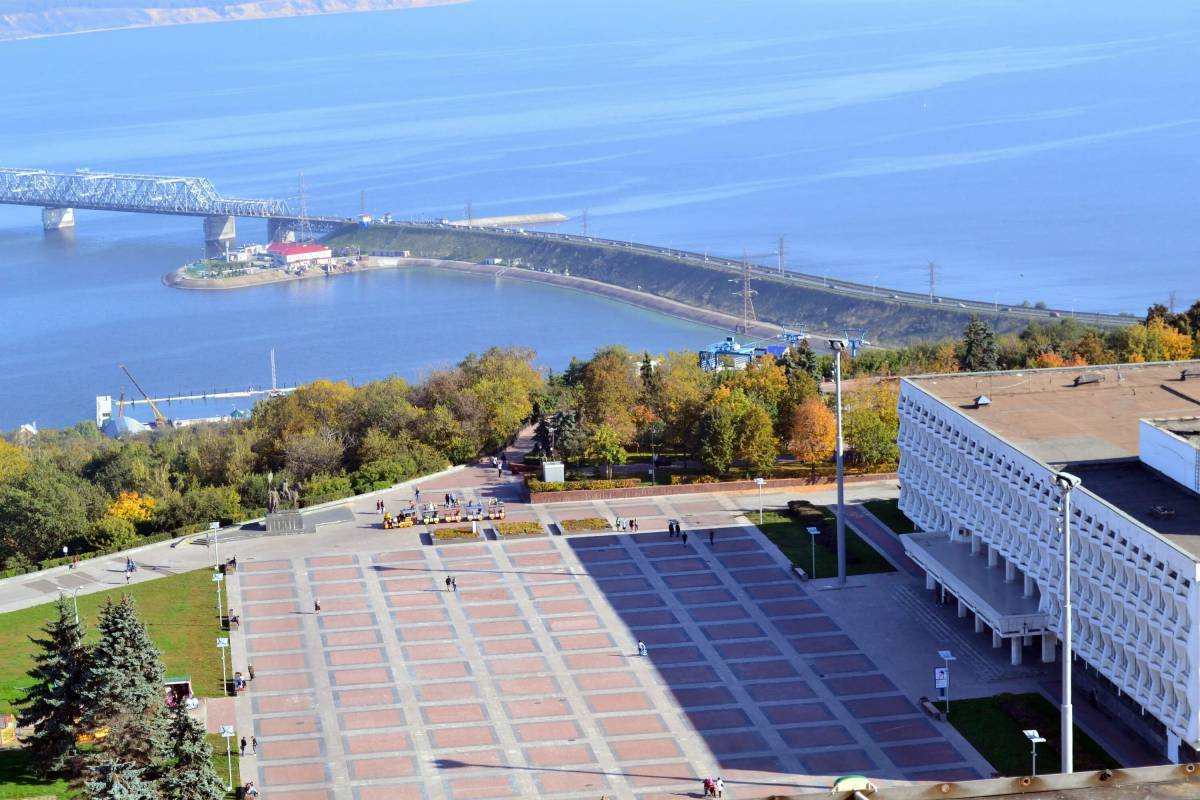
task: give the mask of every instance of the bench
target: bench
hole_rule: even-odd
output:
[[[930,716],[936,720],[941,720],[945,717],[942,709],[938,707],[935,703],[927,698],[921,698],[921,705],[924,711]]]

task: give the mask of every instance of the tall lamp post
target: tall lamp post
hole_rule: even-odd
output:
[[[845,585],[847,580],[844,505],[844,451],[841,390],[841,360],[842,352],[850,347],[849,341],[843,339],[830,339],[829,344],[834,353],[834,367],[836,414],[836,464],[837,498],[836,544],[837,552],[837,571],[839,585]]]
[[[1031,776],[1037,776],[1037,745],[1046,741],[1044,737],[1041,737],[1036,729],[1031,729],[1022,731],[1031,744],[1032,749],[1031,753],[1032,767]]]
[[[233,790],[232,778],[231,739],[235,736],[234,726],[222,725],[220,729],[220,735],[225,739],[227,751],[228,781],[226,788],[227,793]]]
[[[1061,632],[1062,644],[1062,682],[1061,731],[1062,751],[1061,772],[1073,773],[1073,716],[1072,693],[1072,664],[1073,658],[1072,641],[1071,570],[1071,557],[1072,551],[1070,531],[1071,504],[1071,492],[1081,484],[1081,478],[1066,472],[1059,472],[1053,477],[1062,494],[1062,526],[1063,556],[1061,592],[1062,612]]]
[[[225,637],[218,637],[216,641],[220,654],[222,667],[223,683],[223,696],[228,696],[228,674],[226,668],[226,660],[225,655],[226,651],[229,647],[229,638]]]
[[[938,656],[944,661],[945,677],[945,712],[948,719],[950,711],[949,676],[950,664],[957,660],[950,650],[938,650]]]
[[[811,562],[812,571],[810,577],[814,579],[816,578],[816,565],[815,550],[816,540],[820,533],[819,528],[812,526],[808,526],[807,531],[810,536],[811,544],[812,561]]]
[[[757,487],[758,493],[759,515],[759,525],[763,526],[763,512],[762,489],[766,482],[764,478],[760,477],[756,477],[754,481]]]

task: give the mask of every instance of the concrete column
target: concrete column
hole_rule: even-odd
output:
[[[236,225],[234,216],[209,216],[204,218],[204,227],[206,254],[210,256],[218,255],[224,252],[227,246],[233,248],[236,238]]]
[[[1032,597],[1034,593],[1035,582],[1030,575],[1026,574],[1024,576],[1023,596],[1027,598]]]
[[[75,227],[75,209],[67,207],[66,208],[44,208],[42,211],[42,218],[44,230],[58,230]]]
[[[1034,635],[1025,635],[1023,638],[1023,645],[1026,646],[1032,645],[1034,642]]]
[[[988,546],[987,551],[988,567],[993,568],[997,566],[999,561],[999,553],[994,547]]]
[[[1053,633],[1043,633],[1041,636],[1041,658],[1043,663],[1051,663],[1055,662],[1057,638]]]
[[[996,649],[1002,647],[1003,641],[1002,637],[998,631],[992,630],[992,647]]]
[[[1011,663],[1014,666],[1020,666],[1022,663],[1022,637],[1017,636],[1010,639]]]
[[[968,608],[961,598],[957,600],[957,617],[961,619],[966,617],[968,613]]]
[[[1167,733],[1166,756],[1169,761],[1176,764],[1180,763],[1180,738],[1169,731]]]
[[[981,551],[982,545],[982,541],[981,537],[975,534],[971,534],[971,555],[978,555]]]
[[[932,573],[927,572],[925,577],[925,581],[926,589],[930,591],[936,590],[937,586],[937,582],[935,578]]]
[[[1005,560],[1005,582],[1011,582],[1015,580],[1017,571],[1015,566],[1011,561]]]
[[[985,625],[983,620],[978,613],[976,614],[974,620],[974,632],[978,634],[984,632]]]
[[[295,235],[289,220],[277,218],[268,218],[267,223],[267,236],[269,242],[283,242],[294,241]]]

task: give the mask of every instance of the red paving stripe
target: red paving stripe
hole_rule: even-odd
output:
[[[527,674],[541,672],[549,672],[549,666],[545,659],[539,655],[535,657],[505,658],[492,658],[487,663],[488,670],[492,675],[501,676]]]
[[[472,722],[484,722],[488,720],[488,712],[481,703],[468,703],[466,704],[441,704],[423,707],[422,714],[426,723],[431,725],[440,724]]]
[[[595,793],[606,791],[610,786],[605,776],[596,768],[595,770],[571,772],[567,771],[538,773],[535,780],[544,794],[578,793],[583,792]]]
[[[572,716],[571,710],[564,700],[557,698],[540,698],[536,699],[510,701],[504,705],[507,716],[511,719],[529,719],[551,717]]]
[[[274,717],[257,720],[258,734],[264,737],[269,736],[281,736],[314,733],[320,728],[317,716],[312,714],[306,714],[283,717]]]
[[[451,659],[462,656],[460,646],[455,642],[409,645],[402,647],[404,658],[408,661],[425,661]]]
[[[310,790],[271,790],[270,795],[272,800],[333,800],[333,790],[321,789],[312,789]]]
[[[386,662],[386,657],[382,648],[370,648],[372,649],[342,650],[335,650],[327,653],[328,663],[333,666],[338,666],[372,664],[378,664]]]
[[[411,593],[400,595],[387,595],[386,599],[390,607],[406,609],[414,607],[436,607],[442,605],[444,592],[431,592]]]
[[[373,668],[369,669],[345,670],[331,671],[332,683],[337,687],[349,686],[363,684],[383,684],[392,683],[393,679],[390,670],[386,668]]]
[[[635,647],[631,646],[629,654],[621,653],[593,653],[573,654],[565,656],[564,660],[568,668],[572,670],[599,669],[610,669],[620,666],[628,666],[629,657],[637,658]]]
[[[503,775],[492,775],[484,777],[449,779],[446,783],[450,800],[489,800],[501,798],[516,797],[517,793],[513,786],[510,777]]]
[[[286,673],[271,675],[258,675],[254,682],[256,691],[263,692],[280,691],[302,689],[308,689],[312,687],[310,674],[306,672]]]
[[[323,614],[327,615],[331,613],[335,613],[349,611],[362,611],[370,609],[370,604],[367,598],[363,596],[336,596],[334,597],[322,597],[322,606]]]
[[[526,654],[540,652],[540,648],[536,640],[532,638],[519,638],[513,639],[484,640],[479,644],[485,656],[509,655]]]
[[[307,669],[307,655],[303,653],[293,653],[289,654],[265,655],[254,658],[254,662],[257,674],[261,674],[276,671],[290,671]]]
[[[512,599],[512,593],[505,587],[462,590],[452,594],[458,602],[466,604],[475,604],[487,602],[507,601]]]
[[[592,765],[596,759],[590,746],[583,744],[565,744],[561,745],[525,748],[524,753],[527,762],[535,767],[554,767],[574,765]]]
[[[238,564],[237,571],[241,573],[252,573],[282,570],[290,570],[292,567],[291,562],[287,560],[272,560],[270,561],[243,561]]]
[[[409,564],[412,562],[425,562],[425,554],[418,550],[408,550],[406,551],[392,551],[379,554],[375,556],[374,563],[380,564],[395,563],[400,563]]]
[[[543,616],[559,614],[569,614],[593,611],[593,606],[589,600],[580,598],[581,599],[568,599],[543,601],[535,604],[539,615]]]
[[[311,568],[318,567],[334,567],[352,565],[356,565],[357,561],[356,557],[352,555],[338,555],[332,556],[313,557],[306,560],[306,565]]]
[[[336,631],[323,634],[323,638],[326,646],[331,647],[347,646],[379,643],[381,639],[380,632],[376,630],[358,630],[356,631]]]
[[[674,739],[666,738],[658,739],[644,739],[629,741],[620,741],[611,743],[612,750],[617,759],[622,762],[628,762],[680,757],[684,755]]]
[[[468,663],[464,661],[449,662],[419,663],[409,667],[409,672],[415,680],[422,681],[468,677],[471,673]]]
[[[296,589],[292,586],[278,586],[255,589],[243,586],[240,592],[244,603],[286,599],[292,599],[296,597]]]
[[[337,706],[347,708],[388,705],[398,704],[398,696],[395,687],[374,687],[370,688],[341,690],[335,693]]]
[[[384,785],[374,785],[357,787],[357,800],[425,800],[426,795],[422,783],[412,782],[410,783],[391,783]]]
[[[477,623],[471,626],[475,636],[480,638],[526,634],[530,632],[528,623],[523,620],[501,620],[489,622]]]
[[[316,707],[315,697],[309,693],[272,696],[258,696],[253,698],[253,713],[257,715],[285,712],[303,711],[310,710]]]
[[[373,728],[379,728],[396,727],[404,725],[404,715],[401,708],[388,708],[379,710],[342,712],[339,716],[339,725],[342,730],[359,730]]]
[[[612,736],[632,735],[667,732],[667,727],[660,716],[654,715],[634,715],[605,718],[598,720],[606,735]]]
[[[296,632],[302,629],[301,620],[297,617],[287,617],[283,618],[255,620],[241,623],[246,636],[256,636],[266,634]]]
[[[760,603],[758,608],[771,618],[789,617],[821,613],[819,607],[810,599],[792,599]],[[776,624],[786,633],[785,626],[782,620],[777,620]]]
[[[374,615],[369,613],[351,613],[347,614],[336,614],[319,616],[320,627],[324,630],[363,627],[372,627],[376,625]]]
[[[771,658],[783,656],[783,654],[776,645],[768,641],[746,641],[724,644],[717,644],[714,649],[721,659],[728,661],[751,658]]]
[[[375,758],[355,759],[347,761],[351,779],[356,780],[364,780],[384,778],[397,778],[410,777],[416,774],[417,768],[415,760],[410,757],[389,756],[385,758]]]
[[[427,732],[434,747],[440,749],[466,747],[495,744],[497,739],[491,726],[482,725],[480,726],[458,726],[451,728],[432,729]]]
[[[357,756],[363,753],[393,753],[408,750],[413,747],[413,741],[408,738],[408,734],[395,730],[378,730],[372,733],[360,733],[346,736],[342,741],[347,753]]]
[[[789,644],[800,654],[825,653],[854,651],[858,649],[854,642],[848,637],[840,635],[832,636],[812,636],[789,640]]]
[[[863,727],[875,742],[890,742],[907,740],[940,738],[942,734],[923,718],[913,718],[911,719],[891,720],[864,724]]]
[[[615,671],[604,673],[584,673],[573,676],[575,682],[581,691],[590,691],[612,689],[638,688],[639,685],[635,676],[632,672],[619,672]]]
[[[331,597],[353,595],[360,595],[363,591],[363,586],[361,580],[355,580],[355,581],[323,583],[312,587],[315,594],[324,597]]]
[[[872,672],[877,670],[875,664],[868,658],[860,653],[852,654],[821,657],[808,659],[811,668],[819,674],[832,674],[854,672]]]
[[[866,773],[877,770],[876,765],[864,751],[856,749],[847,749],[813,753],[801,756],[802,762],[808,774],[819,775],[837,775],[852,772]]]
[[[312,583],[319,583],[331,581],[359,580],[363,577],[360,569],[356,566],[352,567],[343,567],[319,569],[311,569],[309,572],[309,581]]]
[[[768,661],[743,662],[730,665],[731,670],[737,678],[744,681],[792,677],[798,676],[797,670],[787,661],[781,660]]]
[[[769,721],[776,725],[783,725],[833,720],[835,715],[824,703],[816,702],[797,704],[793,703],[776,706],[764,706],[762,710]]]
[[[440,622],[444,621],[448,618],[447,613],[443,608],[425,608],[423,609],[417,609],[393,611],[390,616],[398,624],[405,624],[435,622]]]
[[[310,739],[301,739],[260,742],[257,749],[257,755],[260,760],[265,761],[291,759],[314,758],[322,756],[323,752],[323,740],[314,738]]]
[[[295,576],[290,572],[267,572],[256,574],[241,575],[240,582],[242,587],[253,588],[262,588],[284,586],[291,587],[295,582]]]
[[[564,721],[544,722],[532,722],[514,725],[513,728],[519,741],[526,742],[568,740],[580,738],[581,733],[575,721],[571,720]]]
[[[829,690],[838,696],[868,694],[878,694],[896,691],[896,687],[888,678],[881,674],[825,678],[824,682]]]
[[[547,598],[557,598],[578,596],[582,596],[582,591],[578,584],[574,583],[548,583],[546,584],[528,586],[527,590],[532,598],[536,600],[543,600]]]
[[[515,604],[500,603],[491,605],[465,607],[464,610],[467,617],[474,620],[521,617],[522,615],[518,608]]]
[[[418,699],[423,702],[441,702],[474,698],[478,696],[478,688],[473,682],[455,682],[451,683],[432,684],[415,687]]]
[[[328,779],[325,763],[302,763],[283,766],[266,766],[262,767],[263,781],[264,785],[286,785],[310,783],[325,783]]]
[[[948,742],[941,742],[885,747],[883,751],[893,763],[900,767],[912,767],[931,766],[943,764],[956,764],[965,760]]]
[[[562,690],[556,678],[543,676],[525,678],[501,680],[496,683],[497,691],[502,695],[510,696],[525,695],[548,695],[561,694]]]
[[[828,747],[838,745],[850,745],[855,743],[854,738],[848,730],[840,725],[816,725],[799,728],[787,729],[779,731],[785,742],[791,747],[798,749],[821,747]]]
[[[626,771],[627,778],[634,786],[641,787],[664,786],[683,784],[698,786],[701,780],[696,774],[694,767],[686,763],[673,763],[640,767],[633,771]]]
[[[554,637],[557,648],[561,651],[600,649],[610,649],[617,646],[611,637],[605,633],[593,633],[589,634],[563,635]]]
[[[429,591],[446,591],[443,581],[430,575],[408,577],[385,579],[380,582],[381,588],[384,593],[399,593]]]
[[[894,695],[896,696],[877,697],[843,700],[842,705],[855,717],[861,719],[867,718],[917,715],[917,707],[904,696]]]
[[[300,607],[297,601],[268,602],[263,602],[250,604],[249,611],[244,611],[242,616],[248,618],[252,616],[257,618],[295,614],[300,612]],[[245,618],[244,622],[251,621]]]
[[[594,694],[587,697],[588,706],[596,713],[604,713],[647,710],[653,707],[646,693],[636,692],[624,692],[609,694]]]

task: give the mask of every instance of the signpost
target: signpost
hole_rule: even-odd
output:
[[[816,570],[815,547],[816,539],[820,534],[820,530],[816,527],[808,526],[807,531],[810,535],[812,547],[812,571],[810,577],[814,579],[816,578]]]
[[[943,661],[945,665],[941,668],[935,668],[935,688],[939,690],[939,694],[945,701],[945,712],[948,719],[950,710],[950,699],[949,695],[950,681],[950,663],[956,660],[955,656],[948,650],[939,650],[938,655]]]
[[[231,792],[233,788],[232,779],[231,739],[235,736],[235,731],[233,726],[227,725],[222,725],[220,729],[220,735],[226,740],[227,754],[228,775],[226,791]]]
[[[225,652],[229,645],[229,639],[226,637],[219,637],[216,641],[217,646],[220,651],[221,655],[223,682],[223,689],[225,694],[228,695],[228,682],[225,657]]]
[[[762,488],[765,484],[765,479],[761,477],[756,477],[754,480],[758,488],[759,512],[759,525],[763,525],[763,511],[762,492]]]
[[[1023,730],[1023,733],[1031,743],[1032,750],[1031,754],[1032,762],[1032,777],[1037,775],[1036,765],[1037,753],[1037,745],[1046,741],[1045,738],[1040,736],[1039,732],[1035,729]]]

